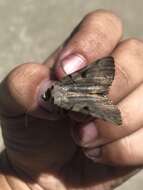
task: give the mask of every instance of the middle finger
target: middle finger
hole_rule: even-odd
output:
[[[137,112],[136,107],[138,110],[138,106],[134,107],[132,106],[131,102],[127,104],[130,109],[126,110],[126,102],[124,103],[123,104],[121,100],[134,90],[143,80],[143,74],[142,76],[143,66],[143,62],[142,64],[143,56],[143,44],[141,41],[134,39],[130,39],[121,43],[112,54],[113,55],[115,59],[116,69],[115,78],[109,93],[109,97],[113,100],[114,103],[118,103],[121,101],[119,108],[120,108],[122,115],[123,122],[123,126],[121,127],[117,127],[110,123],[104,122],[105,121],[99,119],[84,126],[79,127],[78,131],[78,133],[76,128],[76,133],[74,132],[76,140],[81,146],[86,147],[94,147],[103,145],[110,142],[118,139],[124,136],[128,135],[137,130],[141,126],[129,121],[132,119],[129,116],[130,112],[131,113]],[[135,116],[138,114],[135,114],[134,117],[139,118]],[[134,122],[135,121],[137,120],[134,118]]]

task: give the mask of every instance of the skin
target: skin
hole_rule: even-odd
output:
[[[79,190],[110,190],[122,183],[139,170],[140,170],[143,163],[143,151],[141,146],[143,137],[143,121],[142,117],[143,113],[142,103],[143,95],[143,78],[142,74],[143,68],[143,44],[141,40],[133,39],[121,40],[122,34],[122,24],[119,18],[111,12],[103,10],[98,10],[87,15],[66,41],[42,64],[32,63],[28,63],[20,65],[9,73],[0,85],[0,113],[2,129],[6,148],[1,154],[0,167],[0,190],[31,190]],[[115,78],[109,92],[109,96],[112,100],[121,110],[123,122],[122,126],[118,127],[98,119],[86,122],[76,121],[67,117],[60,117],[49,112],[50,106],[41,100],[41,95],[55,78],[59,79],[66,75],[63,65],[64,61],[74,56],[79,56],[83,60],[82,67],[98,59],[111,54],[115,59],[116,69]],[[79,67],[73,69],[78,71]],[[53,72],[51,73],[51,67]]]

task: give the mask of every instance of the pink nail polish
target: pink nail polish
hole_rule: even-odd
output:
[[[98,132],[94,122],[91,122],[86,125],[80,128],[79,134],[80,136],[81,141],[83,145],[88,147],[89,145],[90,147],[91,142],[92,144],[94,140],[95,142],[98,137]]]
[[[66,74],[70,74],[81,69],[87,65],[87,61],[86,60],[82,55],[78,54],[73,54],[71,55],[70,55],[66,57],[62,60],[61,61],[61,66],[63,70]]]

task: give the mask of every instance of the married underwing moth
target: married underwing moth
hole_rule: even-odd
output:
[[[51,102],[62,109],[78,112],[98,118],[105,120],[117,125],[121,125],[122,123],[121,115],[120,111],[117,106],[113,104],[107,95],[110,87],[114,78],[115,72],[115,68],[114,61],[113,57],[106,57],[99,60],[72,74],[65,77],[59,81],[55,82],[53,86],[44,93],[43,100]]]

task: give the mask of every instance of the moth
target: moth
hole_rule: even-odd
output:
[[[52,87],[46,91],[43,96],[43,100],[51,102],[57,106],[63,109],[81,113],[87,115],[97,118],[99,118],[117,125],[122,125],[122,120],[120,110],[112,102],[108,97],[108,92],[114,78],[115,72],[115,66],[113,57],[107,57],[100,59],[95,62],[76,72],[72,74],[65,77],[59,81],[56,81]]]

